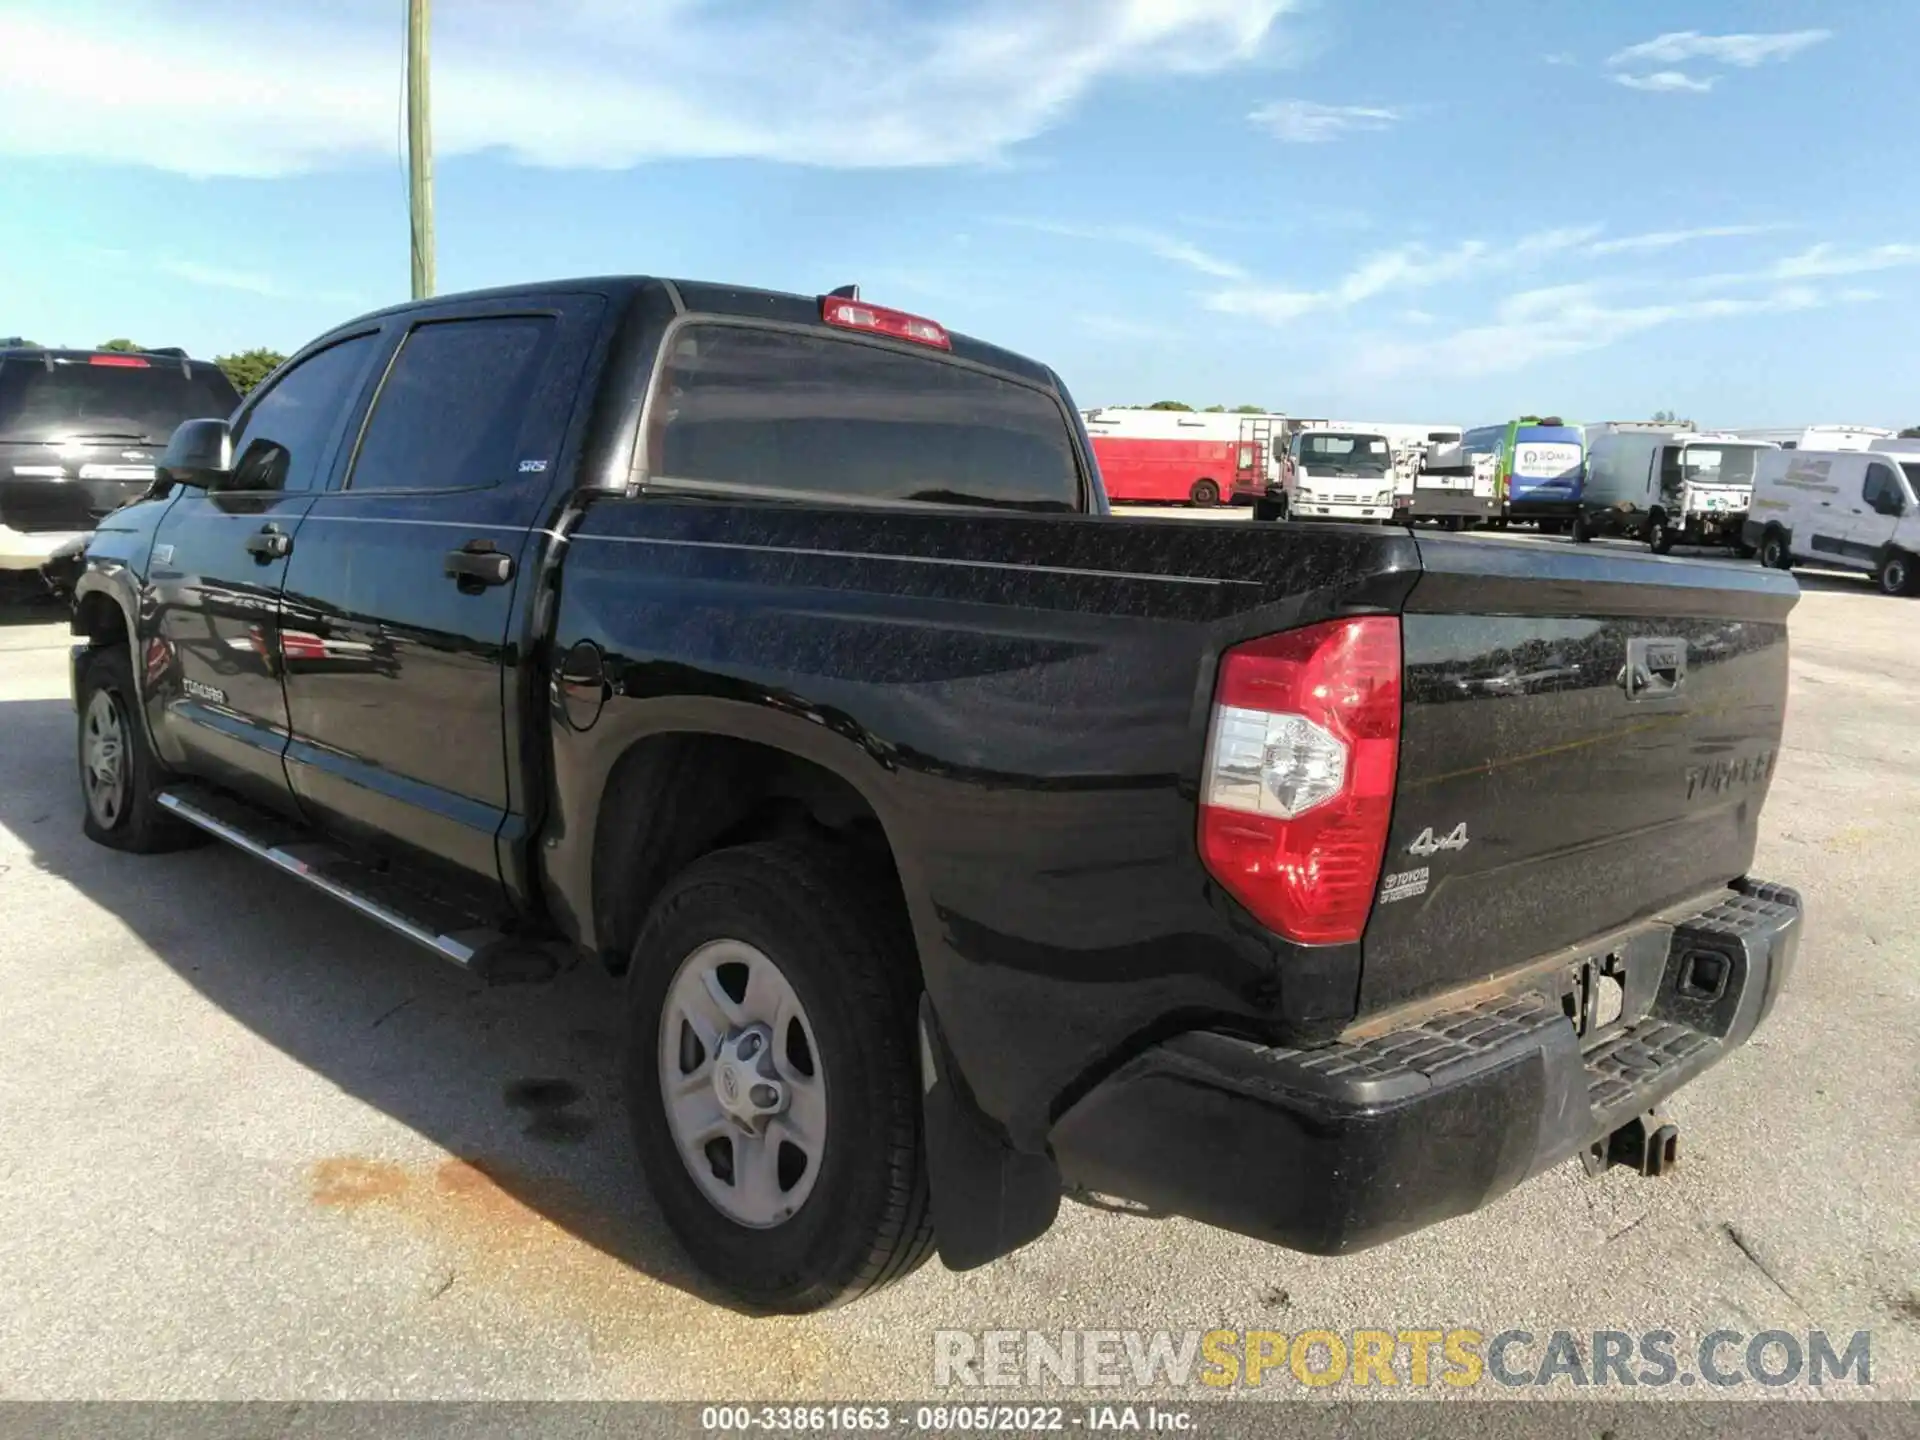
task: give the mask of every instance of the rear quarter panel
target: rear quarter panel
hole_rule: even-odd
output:
[[[874,807],[893,849],[914,926],[927,987],[976,1100],[1027,1144],[1039,1144],[1057,1102],[1135,1037],[1221,1018],[1261,1033],[1335,1028],[1353,1013],[1359,947],[1304,951],[1261,931],[1211,883],[1196,855],[1196,787],[1217,655],[1225,645],[1348,610],[1395,610],[1412,577],[1413,547],[1404,533],[1343,527],[1197,526],[1173,520],[848,510],[649,499],[595,502],[571,537],[562,570],[556,654],[585,643],[602,650],[612,693],[602,718],[583,734],[553,716],[555,801],[543,848],[551,905],[595,945],[591,855],[608,775],[625,751],[646,736],[683,730],[729,734],[797,753],[846,778]]]

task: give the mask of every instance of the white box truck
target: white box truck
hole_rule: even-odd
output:
[[[1799,562],[1865,571],[1887,595],[1914,594],[1920,573],[1920,440],[1909,440],[1907,450],[1777,451],[1760,456],[1744,536],[1746,545],[1757,547],[1763,564],[1784,570]]]
[[[1394,459],[1389,438],[1376,431],[1329,429],[1301,429],[1292,436],[1278,492],[1255,505],[1255,520],[1320,518],[1337,520],[1390,522],[1396,515],[1396,479]]]
[[[1693,431],[1690,427],[1659,422],[1611,422],[1586,426],[1586,473],[1572,537],[1581,543],[1598,535],[1625,535],[1644,540],[1655,554],[1666,554],[1674,544],[1723,545],[1751,555],[1743,534],[1757,457],[1779,448],[1771,443],[1743,440],[1730,433]]]

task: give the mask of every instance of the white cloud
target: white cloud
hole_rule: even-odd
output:
[[[1389,291],[1421,289],[1493,269],[1520,266],[1552,254],[1576,249],[1594,240],[1599,227],[1583,226],[1536,232],[1504,246],[1473,239],[1439,251],[1415,244],[1373,254],[1328,288],[1316,290],[1254,284],[1224,288],[1204,297],[1208,309],[1242,315],[1280,326],[1310,313],[1344,310]]]
[[[1090,226],[1040,220],[1006,218],[996,222],[1054,236],[1120,245],[1135,248],[1217,279],[1245,279],[1247,271],[1237,264],[1217,256],[1193,243],[1146,228],[1126,225]]]
[[[1825,29],[1809,29],[1790,32],[1750,33],[1713,36],[1694,31],[1669,32],[1614,53],[1607,62],[1610,66],[1674,65],[1698,58],[1740,68],[1752,68],[1764,63],[1789,59],[1810,47],[1831,38],[1833,32]]]
[[[365,308],[365,297],[350,291],[325,289],[311,290],[291,287],[264,273],[164,255],[150,263],[155,274],[205,288],[228,291],[270,300],[313,302],[329,306]]]
[[[218,267],[187,260],[163,259],[155,267],[163,274],[205,287],[231,290],[266,297],[280,297],[288,293],[270,277],[261,274]]]
[[[1920,265],[1920,244],[1891,243],[1850,251],[1829,242],[1817,244],[1798,254],[1781,259],[1767,272],[1771,277],[1781,279],[1804,279],[1846,276]]]
[[[745,158],[850,168],[990,162],[1056,123],[1102,81],[1122,75],[1212,73],[1253,58],[1293,0],[972,0],[936,7],[897,0],[557,0],[535,8],[511,0],[473,0],[437,9],[433,85],[436,154],[445,156],[497,149],[526,164],[616,168],[664,158]],[[357,0],[298,10],[221,0],[155,0],[142,8],[42,3],[0,13],[0,152],[141,165],[194,175],[278,176],[316,168],[396,160],[401,32],[393,6]],[[74,75],[86,76],[86,103],[74,104]]]
[[[1588,254],[1594,255],[1665,250],[1704,239],[1740,237],[1773,232],[1786,228],[1781,222],[1760,224],[1737,224],[1654,232],[1597,241],[1586,248]]]
[[[1652,92],[1680,92],[1703,93],[1711,91],[1717,77],[1697,78],[1683,72],[1668,70],[1642,75],[1617,73],[1609,77],[1617,84],[1633,89]]]
[[[1376,132],[1388,129],[1402,118],[1401,112],[1393,108],[1351,105],[1330,105],[1306,100],[1292,99],[1266,103],[1250,113],[1249,120],[1283,141],[1294,143],[1323,143],[1352,132]]]
[[[1806,286],[1785,286],[1757,296],[1686,300],[1627,307],[1604,304],[1595,286],[1570,285],[1513,294],[1499,307],[1494,323],[1463,329],[1435,341],[1408,343],[1396,338],[1374,342],[1363,350],[1355,367],[1357,374],[1372,379],[1418,372],[1453,378],[1518,370],[1548,360],[1604,348],[1642,333],[1669,325],[1800,311],[1826,304],[1826,296]]]
[[[1577,58],[1569,52],[1556,52],[1542,56],[1542,62],[1549,66],[1564,67],[1577,65]]]

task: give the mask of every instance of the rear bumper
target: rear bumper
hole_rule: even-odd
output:
[[[1508,500],[1505,510],[1510,519],[1522,522],[1544,520],[1568,520],[1581,513],[1582,505],[1578,498],[1564,499],[1559,498],[1547,499],[1518,498]]]
[[[1694,511],[1684,516],[1685,528],[1684,533],[1715,537],[1730,542],[1743,535],[1747,516],[1746,511]]]
[[[21,532],[0,523],[0,570],[19,571],[38,570],[60,547],[73,540],[84,540],[91,532],[91,527],[75,530]]]
[[[1380,504],[1352,504],[1314,501],[1295,498],[1289,506],[1289,515],[1296,518],[1320,518],[1355,521],[1379,521],[1390,520],[1396,511],[1392,501]]]
[[[1465,516],[1492,518],[1501,515],[1501,504],[1496,497],[1475,495],[1470,492],[1433,489],[1415,490],[1410,506],[1410,512],[1414,517],[1443,516]]]
[[[1729,890],[1671,911],[1634,933],[1634,955],[1665,937],[1665,967],[1656,984],[1628,986],[1650,998],[1586,1050],[1555,995],[1538,989],[1482,1000],[1378,1036],[1308,1051],[1282,1049],[1216,1033],[1191,1032],[1147,1049],[1119,1068],[1059,1118],[1050,1140],[1065,1180],[1314,1254],[1352,1253],[1479,1207],[1526,1178],[1573,1156],[1655,1106],[1746,1039],[1771,1008],[1794,963],[1802,915],[1799,897],[1783,887],[1742,881]],[[1703,973],[1724,979],[1716,993],[1702,993]]]

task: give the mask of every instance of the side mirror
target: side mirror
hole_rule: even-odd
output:
[[[169,483],[216,490],[232,472],[233,464],[231,428],[223,417],[187,420],[176,428],[157,464],[159,478]]]

